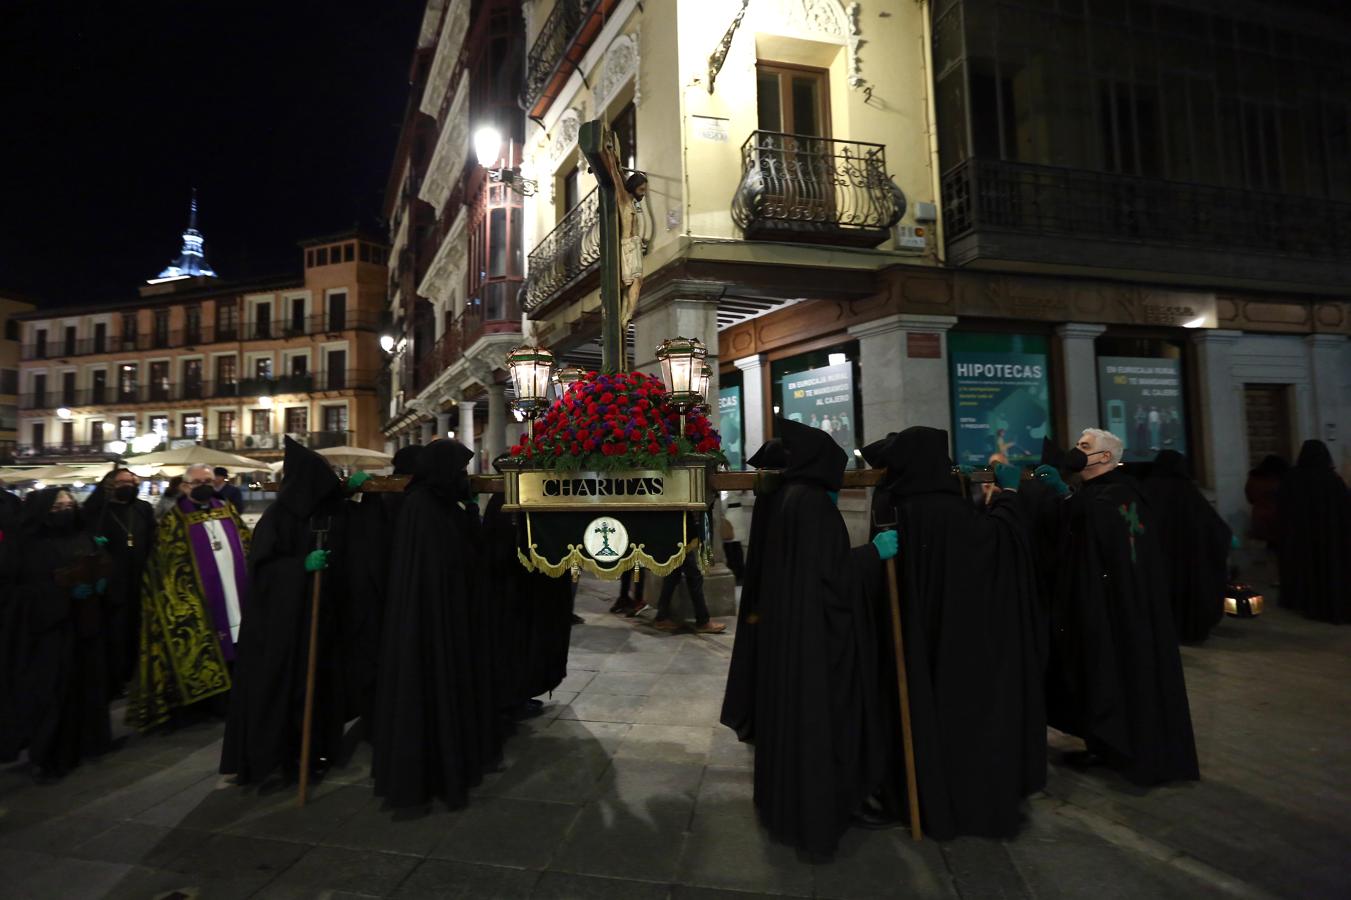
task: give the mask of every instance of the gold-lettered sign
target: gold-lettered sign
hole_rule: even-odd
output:
[[[646,511],[702,511],[706,508],[707,486],[706,470],[702,466],[682,467],[665,470],[626,470],[611,472],[583,471],[564,472],[531,470],[507,471],[503,473],[505,495],[503,508],[508,511],[574,510],[590,507],[600,510],[640,509]]]

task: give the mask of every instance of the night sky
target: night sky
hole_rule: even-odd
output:
[[[177,255],[192,187],[197,187],[207,259],[224,280],[299,271],[297,240],[376,222],[408,94],[408,75],[423,5],[413,0],[369,0],[365,2],[156,2],[109,3],[0,0],[0,293],[17,290],[50,307],[129,299]]]

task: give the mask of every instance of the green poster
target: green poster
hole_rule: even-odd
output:
[[[719,414],[719,430],[722,441],[722,449],[728,460],[730,469],[737,470],[743,468],[741,390],[740,385],[720,389],[718,398]]]
[[[856,446],[856,423],[854,415],[854,395],[852,363],[846,362],[784,376],[782,380],[782,416],[824,430],[852,457]]]
[[[1100,401],[1101,427],[1121,438],[1125,447],[1124,462],[1152,461],[1160,450],[1170,449],[1186,454],[1185,410],[1180,359],[1102,356],[1098,358],[1098,382]]]
[[[987,465],[996,452],[1014,464],[1034,464],[1041,459],[1043,438],[1051,434],[1047,355],[1041,338],[1017,336],[952,334],[949,338],[954,455],[957,464]]]

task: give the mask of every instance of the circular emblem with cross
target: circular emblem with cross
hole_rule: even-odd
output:
[[[623,523],[613,517],[603,516],[591,521],[586,527],[583,539],[583,545],[590,556],[598,562],[618,562],[623,556],[629,545],[628,533]]]

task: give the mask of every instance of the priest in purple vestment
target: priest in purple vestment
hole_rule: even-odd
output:
[[[168,721],[174,710],[228,694],[231,686],[231,669],[248,591],[247,557],[250,533],[234,506],[216,495],[211,467],[199,465],[187,469],[181,497],[159,523],[156,549],[147,566],[143,587],[140,655],[127,712],[128,723],[143,730]]]

